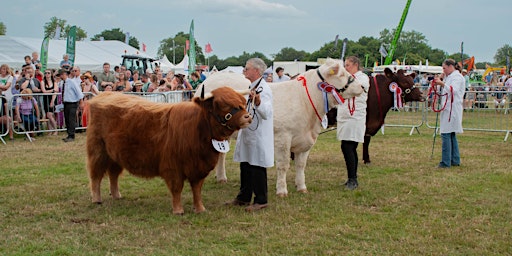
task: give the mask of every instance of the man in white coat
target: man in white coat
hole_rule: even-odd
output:
[[[440,168],[446,168],[460,165],[460,156],[458,142],[456,137],[456,133],[462,133],[463,99],[465,92],[465,80],[459,71],[460,67],[456,61],[452,59],[447,59],[443,62],[442,66],[445,79],[443,81],[439,79],[434,79],[434,85],[439,85],[442,97],[440,106],[444,106],[440,114],[440,130],[442,141],[442,159],[438,166]]]
[[[363,143],[364,141],[366,117],[367,99],[367,94],[369,87],[369,77],[360,70],[360,60],[354,56],[350,56],[346,58],[344,66],[346,70],[350,73],[362,84],[364,91],[360,96],[345,100],[343,104],[338,105],[337,118],[337,139],[341,141],[341,150],[344,156],[347,170],[348,179],[344,186],[349,190],[355,190],[358,186],[357,174],[358,160],[357,149],[358,143]]]
[[[231,205],[247,206],[246,211],[255,211],[268,207],[267,168],[274,166],[274,146],[272,92],[268,84],[263,78],[263,74],[267,67],[265,63],[259,58],[252,58],[247,61],[243,72],[246,78],[251,81],[249,98],[247,111],[253,116],[253,121],[250,126],[239,131],[236,143],[236,148],[234,154],[234,162],[240,162],[240,179],[241,183],[239,193],[235,199],[227,203]],[[252,198],[254,192],[254,203],[250,205]]]

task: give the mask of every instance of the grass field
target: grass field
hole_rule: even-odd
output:
[[[419,134],[408,136],[409,128],[386,128],[386,135],[378,134],[373,138],[371,147],[372,165],[359,167],[359,188],[353,192],[341,189],[346,176],[343,158],[333,132],[322,134],[310,155],[306,172],[309,194],[298,194],[293,187],[294,173],[288,172],[289,197],[281,199],[275,196],[275,169],[269,169],[269,208],[255,213],[247,213],[241,208],[224,206],[223,202],[233,199],[239,188],[238,165],[232,162],[232,151],[228,156],[228,184],[216,184],[213,172],[208,177],[202,190],[207,213],[193,214],[190,188],[186,187],[183,196],[185,216],[172,216],[169,192],[161,179],[144,180],[126,174],[121,177],[120,186],[123,199],[114,201],[108,196],[108,183],[105,179],[102,185],[103,205],[91,204],[85,165],[85,133],[79,134],[75,143],[63,143],[59,137],[43,136],[32,144],[19,138],[7,145],[0,145],[0,255],[512,255],[512,145],[510,141],[504,143],[502,133],[467,132],[458,136],[462,158],[462,166],[449,169],[436,169],[440,157],[441,139],[437,137],[434,156],[430,158],[432,147],[432,130],[422,127]]]

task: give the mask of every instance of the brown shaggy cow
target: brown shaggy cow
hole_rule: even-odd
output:
[[[212,138],[218,141],[227,140],[234,131],[249,126],[252,120],[245,108],[246,100],[241,94],[228,87],[222,87],[213,91],[203,99],[196,97],[192,101],[172,104],[151,102],[136,96],[105,92],[89,101],[88,106],[89,114],[87,136],[88,169],[92,199],[93,203],[101,203],[100,185],[103,177],[108,174],[110,182],[110,193],[115,200],[121,197],[118,186],[119,175],[125,169],[134,175],[145,178],[160,176],[165,182],[172,195],[173,214],[183,214],[184,210],[181,201],[181,194],[185,180],[188,180],[192,188],[195,213],[206,211],[201,198],[201,190],[204,180],[217,163],[220,154],[212,145]]]

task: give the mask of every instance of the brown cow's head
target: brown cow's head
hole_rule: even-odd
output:
[[[194,98],[194,102],[205,107],[209,114],[215,118],[220,124],[233,132],[240,129],[248,127],[251,123],[252,119],[246,109],[246,100],[241,93],[247,94],[249,91],[238,92],[229,87],[221,87],[208,93],[202,98],[198,97]]]
[[[388,67],[384,71],[385,75],[394,82],[396,82],[401,89],[402,89],[404,102],[419,101],[424,101],[424,98],[420,89],[415,85],[414,80],[416,74],[412,73],[408,75],[405,75],[404,70],[398,70],[397,73],[393,73]]]
[[[350,98],[358,96],[363,93],[363,88],[361,83],[354,79],[352,75],[345,69],[342,61],[328,58],[325,63],[318,68],[318,72],[321,77],[324,81],[337,88],[338,92],[345,98]]]

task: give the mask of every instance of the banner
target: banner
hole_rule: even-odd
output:
[[[144,43],[142,43],[142,51],[145,52],[146,52],[146,44]]]
[[[379,54],[380,52],[381,56],[386,57],[388,54],[384,46],[382,44],[379,49]]]
[[[195,41],[194,36],[194,20],[192,20],[190,28],[189,39],[190,43],[189,56],[189,74],[194,72],[195,71],[196,61]]]
[[[69,57],[69,60],[72,68],[74,65],[75,59],[76,39],[76,26],[72,26],[69,30],[67,36],[67,40],[66,53]]]
[[[127,32],[125,34],[125,44],[127,44],[128,46],[129,42],[130,34],[131,33]]]
[[[212,52],[212,48],[209,42],[208,44],[206,44],[205,48],[205,52],[208,54]]]
[[[47,67],[48,57],[49,39],[49,37],[45,37],[43,40],[41,47],[40,55],[41,66],[40,71],[44,73]]]

